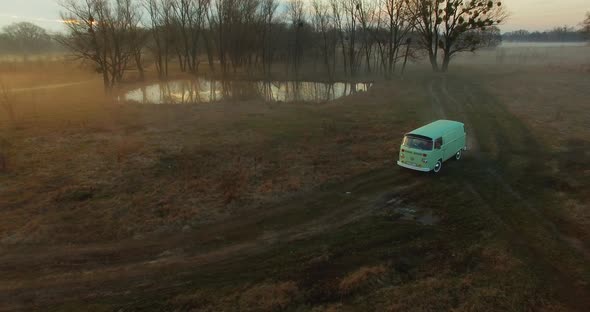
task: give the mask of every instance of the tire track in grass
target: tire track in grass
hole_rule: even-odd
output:
[[[367,173],[347,182],[329,186],[327,190],[314,192],[313,196],[295,199],[285,207],[278,207],[269,213],[259,214],[243,220],[237,220],[230,228],[239,227],[245,229],[263,226],[270,228],[253,239],[232,242],[207,250],[200,251],[190,239],[190,235],[199,236],[199,231],[188,235],[182,240],[162,238],[156,241],[135,242],[153,250],[151,258],[139,257],[131,261],[120,259],[112,263],[89,267],[75,260],[79,258],[86,259],[83,250],[101,251],[106,249],[115,254],[117,249],[107,245],[85,246],[80,250],[73,248],[63,248],[63,256],[76,264],[75,270],[64,264],[57,270],[45,267],[33,280],[10,279],[0,283],[0,289],[4,294],[14,298],[26,298],[42,291],[45,295],[38,304],[50,305],[78,298],[92,298],[98,290],[105,291],[104,285],[118,285],[108,287],[108,297],[126,295],[129,291],[144,292],[152,286],[134,282],[149,280],[158,276],[162,272],[171,271],[167,278],[183,279],[183,275],[197,267],[202,270],[211,265],[236,264],[285,244],[314,237],[349,224],[372,214],[378,202],[383,198],[384,192],[395,192],[399,184],[400,192],[409,192],[406,185],[400,182],[406,175],[394,175],[392,171],[381,170]],[[39,268],[44,267],[43,257],[32,252],[27,254],[28,259],[39,259],[37,264],[27,265]],[[204,231],[209,235],[225,235],[227,227],[216,228],[212,225],[213,231]],[[17,265],[17,259],[4,258],[3,270]],[[288,217],[293,212],[304,215],[302,219]],[[56,253],[59,248],[51,253],[54,260],[60,258]],[[411,187],[418,187],[420,183],[413,183]],[[123,243],[117,248],[126,248]],[[169,252],[177,248],[180,252]],[[284,222],[276,222],[284,218]],[[135,245],[134,249],[142,249]]]
[[[514,237],[514,242],[526,250],[533,261],[541,270],[552,272],[554,276],[550,277],[563,283],[556,292],[560,298],[564,299],[569,306],[578,309],[589,305],[588,295],[590,291],[585,287],[577,287],[579,275],[567,268],[562,267],[559,255],[564,252],[569,253],[576,249],[576,244],[564,238],[558,227],[538,207],[544,203],[524,195],[517,189],[523,187],[522,183],[530,182],[534,185],[539,176],[530,172],[538,172],[543,165],[542,161],[543,149],[524,125],[504,107],[495,101],[494,97],[475,84],[464,81],[452,81],[449,89],[449,81],[445,78],[442,84],[431,89],[438,90],[442,93],[438,100],[451,117],[459,116],[463,117],[480,144],[483,144],[482,148],[473,151],[479,169],[472,170],[463,176],[466,180],[467,188],[479,198],[485,209],[493,212],[504,230]],[[510,165],[515,156],[525,155],[526,163],[511,169]],[[518,187],[513,186],[511,182],[504,178],[505,173],[512,180],[519,181]],[[573,292],[569,291],[570,287],[576,288]],[[478,96],[474,95],[476,90],[479,91]],[[484,184],[483,189],[476,186]],[[462,94],[454,90],[463,90]],[[464,85],[455,86],[460,82]],[[455,97],[462,96],[460,100]]]
[[[435,79],[431,79],[428,85],[428,92],[430,96],[431,102],[432,111],[434,114],[436,119],[437,118],[442,119],[446,119],[447,117],[442,104],[441,100],[434,87],[437,82]]]

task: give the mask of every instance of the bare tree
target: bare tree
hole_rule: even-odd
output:
[[[139,26],[142,19],[142,12],[137,4],[131,0],[127,0],[125,1],[120,1],[118,8],[122,17],[128,24],[127,41],[132,51],[136,68],[139,72],[141,81],[145,78],[143,63],[142,61],[143,51],[148,36],[146,31]]]
[[[398,57],[400,48],[406,40],[409,33],[414,26],[414,22],[410,14],[408,6],[408,1],[402,0],[384,0],[384,16],[386,20],[387,32],[387,77],[394,73],[396,64]]]
[[[484,30],[489,27],[500,24],[507,15],[503,9],[501,2],[497,0],[483,1],[449,0],[409,0],[411,10],[416,22],[416,29],[420,36],[422,45],[427,52],[434,71],[447,71],[452,56],[458,52],[467,51],[473,51],[479,47],[479,42],[474,35],[476,30]],[[443,53],[442,68],[439,64],[438,54],[440,48]]]
[[[179,39],[176,46],[178,54],[181,69],[185,69],[195,73],[197,72],[199,63],[198,56],[200,39],[210,2],[209,0],[171,0],[170,3],[174,16],[174,23],[178,30],[179,35]]]
[[[70,49],[74,55],[86,61],[93,63],[98,71],[102,74],[105,91],[110,92],[115,85],[121,81],[123,74],[128,68],[129,61],[133,59],[136,52],[133,42],[130,38],[138,20],[130,20],[126,10],[132,0],[66,0],[60,4],[65,10],[61,15],[68,30],[65,36],[60,37],[59,41]]]
[[[330,8],[327,3],[316,0],[312,1],[313,13],[313,22],[315,31],[321,33],[322,43],[321,51],[322,51],[323,62],[330,80],[333,80],[333,74],[331,62],[335,62],[335,51],[336,39],[334,36],[333,26],[332,19],[330,15]]]
[[[203,31],[203,40],[205,47],[210,70],[215,73],[214,56],[215,52],[214,51],[214,26],[212,22],[211,13],[211,3],[209,3],[209,9],[205,13],[205,19],[206,19]]]
[[[214,4],[210,10],[209,21],[210,27],[215,30],[217,34],[216,38],[216,42],[218,58],[223,76],[225,77],[227,70],[226,45],[227,45],[226,32],[228,32],[231,11],[233,4],[233,0],[215,0]]]
[[[294,32],[293,40],[290,44],[290,58],[292,67],[296,78],[297,78],[302,59],[303,49],[301,36],[303,28],[305,25],[304,4],[302,0],[290,0],[288,4],[287,12],[290,23],[292,28]]]
[[[235,55],[234,59],[238,59],[238,66],[247,65],[247,72],[251,74],[253,63],[253,55],[259,51],[258,45],[260,36],[259,37],[258,28],[259,22],[257,13],[259,4],[259,0],[243,0],[238,3],[240,3],[239,10],[241,19],[237,19],[237,26],[238,26],[234,32],[239,37],[234,37],[232,41],[235,45],[232,51]]]
[[[410,3],[409,8],[411,11],[412,16],[416,23],[415,29],[419,33],[422,46],[427,52],[433,71],[439,71],[438,58],[440,26],[441,19],[440,16],[442,12],[439,12],[439,0],[409,0]]]
[[[273,55],[273,43],[271,39],[273,34],[273,25],[276,21],[275,20],[276,17],[275,14],[278,7],[278,2],[275,0],[262,0],[261,3],[260,14],[260,18],[262,26],[262,33],[261,37],[262,41],[260,49],[261,47],[263,73],[270,74],[272,65]]]
[[[341,0],[342,2],[343,15],[345,33],[345,37],[347,44],[347,55],[350,75],[354,77],[356,74],[358,65],[357,58],[356,40],[357,32],[357,19],[356,12],[360,7],[359,3],[355,0]]]
[[[218,39],[218,53],[220,62],[224,73],[227,71],[227,66],[231,65],[233,72],[236,73],[238,68],[245,64],[251,65],[252,59],[252,55],[258,48],[256,45],[258,34],[256,33],[257,13],[257,8],[258,4],[257,0],[217,0],[215,7],[214,21],[217,25]]]
[[[148,14],[150,23],[149,30],[151,37],[150,41],[151,45],[150,49],[154,57],[157,72],[160,79],[164,79],[168,74],[169,46],[170,46],[169,31],[171,31],[168,26],[171,25],[170,18],[171,18],[170,7],[168,4],[168,0],[144,0],[143,6]]]
[[[339,42],[340,40],[340,49],[342,54],[342,58],[343,68],[345,75],[347,72],[347,63],[348,65],[346,54],[346,37],[344,27],[342,6],[339,0],[330,0],[330,5],[331,3],[333,21],[335,29],[338,34]]]
[[[435,71],[446,71],[453,55],[462,51],[475,50],[498,36],[494,28],[505,16],[499,1],[436,0],[313,0],[309,2],[302,0],[289,0],[284,8],[284,16],[277,15],[280,0],[63,0],[62,6],[66,10],[62,15],[69,32],[59,40],[79,57],[94,64],[97,70],[103,74],[105,89],[109,90],[121,80],[126,69],[136,68],[143,78],[143,58],[145,50],[151,52],[160,79],[167,77],[169,60],[177,60],[181,70],[197,73],[201,56],[206,53],[210,70],[214,71],[218,63],[224,77],[231,66],[235,75],[239,69],[246,73],[261,72],[264,76],[270,75],[272,63],[281,62],[297,77],[304,61],[311,61],[314,68],[324,68],[330,78],[335,76],[337,69],[342,68],[345,75],[354,77],[362,67],[369,73],[384,73],[387,78],[395,73],[398,60],[416,56],[415,49],[410,50],[409,37],[418,37]],[[0,35],[2,42],[6,41],[6,35]],[[144,12],[148,18],[141,18]]]
[[[374,1],[368,0],[357,0],[356,5],[356,17],[361,28],[362,50],[365,56],[365,65],[368,73],[372,72],[371,64],[375,36],[373,35],[373,31],[376,27],[375,23],[378,19],[377,18],[378,15],[376,9],[376,5]]]

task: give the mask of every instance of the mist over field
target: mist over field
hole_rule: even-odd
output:
[[[32,22],[14,22],[0,30],[0,311],[586,311],[590,303],[590,206],[590,17],[540,29],[500,31],[514,15],[509,1],[292,0],[64,0],[52,17],[31,9]],[[439,119],[462,122],[467,144],[427,173],[398,166],[399,161],[415,156],[414,169],[435,165],[426,156],[436,152],[435,138],[430,138],[430,149],[410,154],[403,140],[414,130]],[[53,20],[64,30],[40,27],[40,19]]]

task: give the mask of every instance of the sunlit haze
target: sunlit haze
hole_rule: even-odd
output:
[[[567,25],[577,27],[579,23],[583,20],[585,12],[590,11],[590,2],[586,0],[506,0],[505,4],[511,14],[510,19],[500,28],[504,31],[510,31],[518,29],[537,30],[546,30],[558,26]],[[57,0],[0,0],[0,27],[14,22],[25,21],[29,21],[53,31],[58,31],[62,29],[62,25],[59,21],[59,13],[61,9]]]

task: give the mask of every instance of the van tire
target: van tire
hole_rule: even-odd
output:
[[[439,173],[442,168],[442,161],[440,158],[435,164],[435,165],[432,171],[436,174],[437,173]]]
[[[462,156],[462,150],[459,150],[455,155],[455,160],[460,160]]]

